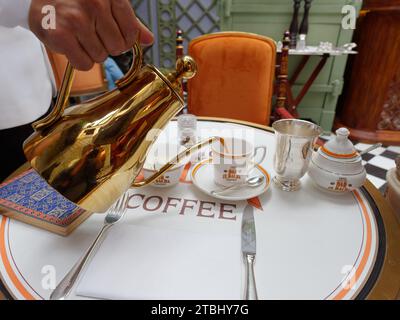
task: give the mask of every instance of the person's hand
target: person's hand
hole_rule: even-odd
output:
[[[95,62],[100,63],[104,61],[108,55],[118,55],[130,49],[136,41],[138,32],[140,32],[142,46],[150,46],[153,42],[153,35],[140,21],[135,15],[129,0],[32,0],[29,15],[29,23],[31,31],[47,46],[52,50],[66,55],[68,59],[74,67],[80,70],[89,70]],[[53,5],[56,11],[56,29],[44,29],[41,22],[45,16],[42,12],[42,8],[47,5]]]

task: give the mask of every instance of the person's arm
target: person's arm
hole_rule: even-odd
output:
[[[140,34],[140,40],[143,45],[151,45],[153,41],[153,35],[140,21],[136,16],[129,0],[32,0],[29,15],[29,22],[30,28],[42,42],[52,50],[64,54],[75,67],[82,70],[89,70],[95,62],[100,63],[104,61],[108,55],[118,55],[132,48],[137,38],[138,31]],[[42,7],[49,5],[54,6],[56,14],[56,29],[43,29],[42,24],[43,16]]]
[[[0,25],[6,27],[13,28],[19,26],[25,27],[25,28],[29,29],[28,22],[28,17],[31,0],[0,0]]]
[[[74,67],[81,70],[89,70],[95,62],[101,63],[110,55],[118,55],[130,49],[136,41],[138,32],[140,32],[140,40],[142,45],[148,46],[153,43],[153,35],[140,21],[136,16],[129,0],[0,0],[0,25],[11,27],[21,26],[29,28],[47,47],[54,51],[65,55]],[[47,14],[42,13],[44,6],[54,6],[56,25],[55,29],[43,28],[43,20]]]

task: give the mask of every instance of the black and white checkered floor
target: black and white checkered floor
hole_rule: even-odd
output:
[[[366,168],[368,178],[375,186],[378,189],[383,193],[385,192],[387,184],[386,177],[388,169],[389,170],[396,167],[395,161],[396,157],[400,156],[400,146],[385,146],[374,150],[362,156],[363,160],[363,164]],[[359,143],[353,142],[355,147],[358,151],[362,151],[366,149],[371,146],[371,144]],[[332,136],[326,135],[321,138],[326,141],[333,137]]]
[[[375,150],[362,156],[364,164],[366,168],[369,180],[383,193],[385,192],[386,188],[386,177],[387,171],[391,169],[396,167],[395,162],[396,157],[400,156],[400,147],[391,146],[387,147],[382,147]],[[357,150],[362,151],[369,147],[369,144],[357,143],[355,146]]]

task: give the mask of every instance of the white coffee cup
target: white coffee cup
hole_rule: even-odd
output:
[[[150,177],[157,172],[169,161],[181,151],[185,150],[185,148],[177,145],[178,144],[159,144],[149,152],[149,154],[146,159],[146,162],[144,166],[143,171],[145,179]],[[165,173],[152,183],[153,186],[160,187],[171,187],[179,183],[184,167],[189,160],[187,161],[183,161],[177,164]]]
[[[237,184],[242,184],[246,182],[250,172],[256,165],[261,163],[266,158],[267,148],[263,146],[255,147],[249,142],[243,139],[231,138],[224,138],[224,145],[220,144],[216,144],[212,146],[212,156],[214,167],[214,180],[217,185],[228,187]],[[262,157],[256,162],[255,158],[259,151],[262,151]]]

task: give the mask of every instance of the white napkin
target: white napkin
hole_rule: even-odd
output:
[[[242,269],[242,262],[240,248],[240,235],[236,236],[217,233],[209,233],[136,225],[119,224],[113,227],[90,263],[77,288],[77,294],[82,296],[106,299],[151,299],[170,300],[186,299],[191,300],[241,299]]]

